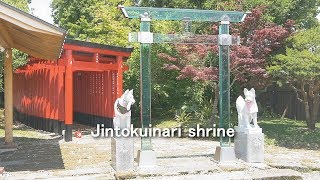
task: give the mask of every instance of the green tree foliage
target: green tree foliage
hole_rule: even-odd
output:
[[[279,30],[287,27],[288,19],[295,20],[299,27],[308,27],[313,26],[318,23],[316,19],[317,11],[318,1],[310,1],[303,3],[299,1],[289,0],[243,0],[242,1],[236,0],[227,0],[223,1],[215,0],[202,0],[198,1],[190,0],[179,0],[175,1],[159,0],[155,0],[153,1],[142,1],[141,6],[165,7],[172,8],[189,8],[206,9],[229,10],[235,10],[250,11],[255,8],[263,11],[261,22],[257,25],[249,24],[249,26],[244,26],[245,28],[254,30],[255,32],[246,31],[246,34],[241,31],[241,35],[246,39],[252,39],[253,33],[255,38],[261,40],[261,42],[265,42],[264,38],[272,41],[279,34]],[[169,33],[170,32],[179,33],[181,30],[181,23],[175,22],[163,22],[165,21],[157,22],[153,21],[153,32]],[[198,97],[197,102],[206,102],[204,104],[212,104],[205,101],[212,100],[215,93],[212,93],[210,88],[204,88],[199,86],[194,97]],[[192,32],[199,34],[212,34],[212,23],[203,23],[193,22]],[[279,47],[269,49],[267,60],[268,64],[270,57],[284,51],[283,46],[278,44],[274,44],[270,45]],[[180,99],[185,102],[183,107],[191,107],[194,103],[190,103],[185,99]],[[170,51],[167,51],[169,55],[176,57],[176,56],[171,47]],[[154,60],[157,61],[159,66],[161,67],[161,61],[159,57],[154,57]],[[280,25],[278,30],[273,30],[274,24],[272,23]],[[237,83],[234,83],[237,85],[233,87],[232,92],[239,92],[234,89],[238,89]],[[159,90],[165,86],[166,81],[162,81],[163,86],[159,86]],[[189,82],[189,86],[195,86],[194,89],[196,89],[195,83]],[[155,51],[153,47],[153,52],[158,53],[163,51]],[[269,35],[274,38],[265,38]],[[177,89],[181,88],[178,86],[173,86]],[[200,110],[205,108],[200,105]],[[260,31],[256,31],[256,29],[263,29]],[[265,51],[269,48],[264,48],[263,51]],[[158,70],[157,72],[166,73]],[[259,51],[253,50],[254,53]],[[275,32],[275,36],[271,34]],[[253,26],[252,29],[248,27]],[[257,54],[263,54],[262,52]],[[152,82],[156,82],[156,79]],[[201,85],[205,86],[207,85],[203,84]],[[179,108],[179,105],[175,106]],[[257,43],[258,44],[264,44],[262,43]]]
[[[21,10],[27,12],[29,12],[29,9],[28,4],[32,3],[31,2],[31,0],[1,0],[4,2]]]
[[[139,48],[138,44],[129,44],[128,39],[128,33],[131,31],[139,31],[139,20],[126,20],[117,7],[119,4],[131,6],[133,1],[122,1],[118,0],[108,1],[91,0],[87,1],[83,0],[77,1],[73,1],[53,0],[52,4],[54,21],[60,26],[68,30],[68,37],[87,41],[122,46],[135,45],[135,50],[127,63],[130,67],[129,71],[125,73],[124,80],[125,88],[134,89],[135,98],[139,100],[140,84]],[[188,103],[196,104],[202,100],[200,93],[196,90],[204,87],[200,84],[193,83],[189,80],[178,81],[176,78],[179,74],[172,72],[168,72],[163,69],[164,60],[158,59],[156,55],[160,52],[167,52],[171,51],[171,46],[165,45],[153,45],[151,54],[152,58],[152,107],[153,116],[157,116],[174,113],[174,109],[178,109]],[[173,22],[156,21],[152,23],[151,31],[156,32],[167,33],[180,30],[180,23]],[[133,117],[139,117],[139,103],[135,103],[133,110]]]
[[[141,5],[144,6],[165,7],[176,8],[191,8],[215,10],[235,10],[250,11],[255,8],[259,6],[263,6],[266,10],[264,14],[264,17],[267,22],[273,22],[277,24],[284,24],[288,19],[295,20],[298,25],[303,28],[309,28],[319,23],[315,17],[319,13],[318,8],[320,5],[320,0],[179,0],[175,1],[165,0],[160,0],[148,1],[144,0]]]
[[[319,12],[318,9],[320,2],[319,0],[242,0],[244,10],[249,10],[257,6],[264,6],[266,9],[265,17],[267,21],[272,22],[279,24],[284,24],[288,19],[295,20],[297,25],[301,28],[309,28],[318,24],[318,20],[315,18]]]
[[[308,30],[302,31],[298,33],[294,36],[288,39],[288,43],[286,53],[276,56],[273,65],[268,68],[269,73],[279,80],[280,83],[286,84],[290,86],[296,93],[298,98],[303,104],[305,109],[306,119],[307,124],[308,128],[314,130],[316,121],[319,120],[320,96],[320,26]]]
[[[52,4],[54,20],[56,24],[68,30],[68,37],[93,42],[123,46],[134,45],[135,49],[131,57],[127,62],[131,68],[125,75],[125,88],[133,88],[136,99],[139,100],[139,68],[139,45],[128,43],[128,32],[132,31],[134,32],[139,31],[139,20],[126,20],[121,13],[116,7],[120,4],[127,6],[132,6],[136,2],[141,6],[165,7],[174,8],[185,8],[250,11],[259,5],[263,10],[262,24],[269,24],[274,23],[280,25],[284,25],[288,18],[295,20],[302,27],[308,27],[316,24],[315,17],[317,13],[318,0],[309,0],[305,1],[301,0],[233,0],[177,0],[173,1],[167,0],[154,0],[150,1],[144,0],[112,0],[108,1],[96,0],[71,0],[67,1],[63,0],[53,0]],[[153,115],[158,117],[164,114],[172,114],[174,110],[182,108],[192,111],[204,109],[202,106],[211,103],[205,102],[213,98],[212,89],[208,88],[206,84],[196,83],[188,79],[180,80],[176,80],[180,73],[164,70],[163,65],[168,62],[156,56],[160,53],[170,54],[172,56],[177,56],[170,45],[157,44],[152,46],[151,58],[152,70],[152,109]],[[161,33],[181,33],[182,27],[181,22],[159,21],[152,21],[151,31]],[[193,22],[192,28],[192,32],[198,34],[212,34],[212,23],[205,23]],[[139,103],[135,103],[133,110],[133,117],[139,117]],[[278,54],[272,50],[269,55]],[[249,36],[253,32],[247,32]],[[276,49],[283,49],[279,47]]]
[[[67,1],[63,0],[53,0],[51,5],[53,10],[54,23],[68,31],[67,37],[87,41],[107,44],[112,45],[126,46],[128,43],[127,37],[130,29],[129,21],[124,18],[117,6],[123,2],[119,0],[110,0],[106,1],[96,0],[71,0]]]
[[[157,57],[159,52],[166,52],[168,53],[172,51],[171,46],[167,45],[162,45],[156,44],[152,46],[151,57],[151,73],[152,85],[151,89],[152,93],[152,116],[158,118],[165,116],[171,116],[183,107],[185,111],[190,112],[194,112],[200,108],[203,104],[203,95],[205,86],[201,83],[193,82],[189,79],[177,80],[177,77],[180,75],[176,72],[168,71],[163,68],[163,66],[166,62],[165,60]],[[125,88],[130,89],[134,88],[134,93],[135,97],[139,102],[140,96],[140,68],[139,61],[140,63],[139,54],[140,52],[137,50],[133,52],[132,57],[127,61],[130,67],[129,71],[125,73]],[[139,103],[134,103],[134,105],[132,117],[138,118],[140,116],[139,111]]]

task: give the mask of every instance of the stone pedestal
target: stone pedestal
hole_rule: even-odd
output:
[[[217,146],[215,151],[214,158],[217,161],[221,162],[234,161],[236,160],[234,148],[232,147],[223,147]]]
[[[118,172],[135,170],[134,169],[134,139],[131,137],[113,137],[111,140],[111,163],[112,167]]]
[[[139,167],[152,167],[156,166],[156,155],[155,151],[151,150],[139,150],[138,153],[137,157],[137,161],[139,165]]]
[[[236,126],[235,129],[235,133],[234,144],[236,157],[243,160],[247,162],[256,163],[260,163],[264,162],[264,135],[261,128],[240,128]]]

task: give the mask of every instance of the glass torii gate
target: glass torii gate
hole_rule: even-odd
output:
[[[246,15],[244,12],[228,11],[203,10],[189,9],[161,8],[139,7],[127,7],[119,6],[123,14],[126,18],[135,19],[139,18],[141,20],[140,27],[140,32],[129,33],[129,42],[140,42],[140,75],[141,107],[141,120],[142,128],[148,128],[151,123],[151,80],[150,51],[152,43],[199,44],[219,44],[219,115],[220,113],[219,127],[226,129],[230,127],[230,70],[229,66],[230,62],[229,55],[230,57],[229,50],[230,45],[241,43],[239,37],[232,37],[229,33],[229,26],[230,22],[235,23],[243,21]],[[151,19],[156,20],[169,20],[184,21],[185,26],[184,29],[185,33],[181,34],[166,34],[150,33],[150,25]],[[218,36],[212,35],[196,35],[189,33],[191,21],[220,22]],[[232,160],[234,156],[234,151],[231,147],[231,141],[229,137],[220,137],[220,147],[216,148],[215,159],[219,161]],[[144,151],[152,151],[151,137],[141,138],[141,149],[140,153]],[[222,152],[225,147],[226,151]],[[222,157],[216,157],[217,155]]]

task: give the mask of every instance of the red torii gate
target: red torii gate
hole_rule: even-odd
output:
[[[24,123],[35,128],[60,133],[62,129],[65,129],[65,141],[72,141],[72,126],[74,118],[74,113],[81,122],[93,125],[97,123],[104,123],[108,126],[112,126],[113,108],[113,104],[116,99],[122,95],[123,85],[123,71],[128,70],[128,66],[122,64],[130,56],[133,49],[99,44],[67,39],[64,45],[62,54],[60,59],[55,62],[31,57],[27,65],[16,70],[14,74],[14,102],[15,116]],[[84,119],[80,118],[84,115]]]

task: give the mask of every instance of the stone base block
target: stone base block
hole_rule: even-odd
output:
[[[252,125],[250,125],[250,127],[235,126],[234,128],[235,132],[242,132],[247,134],[250,133],[262,133],[262,128],[258,127],[259,128],[256,128]]]
[[[134,139],[131,137],[113,137],[111,140],[111,165],[115,170],[119,172],[128,171],[134,170]]]
[[[69,124],[65,124],[65,128],[64,135],[65,142],[69,142],[72,141],[72,135],[73,125]]]
[[[234,161],[236,160],[234,148],[232,147],[223,147],[217,146],[215,151],[214,158],[216,161],[223,162],[230,161]]]
[[[234,142],[236,157],[243,160],[247,162],[257,163],[261,163],[264,162],[264,135],[260,130],[258,131],[245,131],[247,132],[241,131],[236,131],[235,134]]]
[[[137,156],[137,160],[139,167],[152,167],[156,166],[156,155],[155,151],[151,150],[139,150]]]

